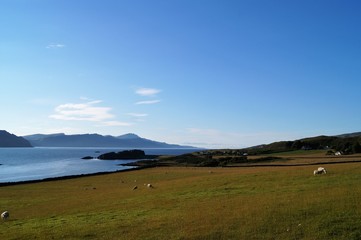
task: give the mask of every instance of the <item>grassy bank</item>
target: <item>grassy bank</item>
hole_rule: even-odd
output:
[[[10,221],[0,222],[0,238],[5,239],[361,239],[361,190],[359,186],[361,179],[361,163],[327,165],[328,175],[313,176],[312,172],[315,166],[285,167],[229,168],[154,168],[135,171],[49,182],[0,187],[0,210],[9,210],[11,215]],[[150,182],[155,188],[145,187]],[[139,187],[133,191],[134,186]]]

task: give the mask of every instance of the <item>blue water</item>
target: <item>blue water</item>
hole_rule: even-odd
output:
[[[91,156],[96,157],[103,153],[115,151],[118,152],[126,149],[104,148],[0,148],[0,183],[7,182],[13,182],[33,180],[39,180],[47,178],[85,174],[101,172],[110,172],[132,168],[129,166],[119,166],[119,164],[133,162],[130,160],[121,160],[109,161],[93,159],[91,160],[83,160],[82,157],[87,156]],[[177,155],[195,151],[195,149],[143,149],[147,155]]]

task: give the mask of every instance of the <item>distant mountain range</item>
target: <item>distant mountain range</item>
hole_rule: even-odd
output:
[[[0,147],[32,147],[32,146],[29,141],[21,137],[19,137],[4,130],[0,130]]]
[[[126,148],[197,148],[190,146],[184,146],[155,141],[139,137],[138,135],[131,133],[115,137],[116,136],[105,136],[97,134],[89,134],[67,135],[63,133],[55,134],[37,134],[19,137],[4,130],[0,130],[0,147],[86,147],[103,147]],[[354,132],[356,133],[351,133],[334,136],[320,136],[301,139],[293,141],[283,141],[251,147],[249,148],[241,149],[250,154],[260,154],[287,151],[298,150],[302,149],[306,150],[315,149],[331,149],[344,152],[345,153],[352,153],[361,152],[361,132]]]
[[[89,134],[67,135],[61,133],[57,134],[37,134],[25,136],[23,137],[30,142],[32,146],[37,147],[108,147],[131,148],[194,148],[190,146],[184,146],[155,141],[139,137],[138,135],[131,133],[115,137],[116,136],[105,136],[97,134]]]

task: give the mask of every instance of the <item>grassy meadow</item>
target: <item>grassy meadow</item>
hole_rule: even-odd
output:
[[[0,211],[9,210],[10,220],[0,222],[0,239],[7,239],[349,239],[361,239],[361,163],[327,164],[328,175],[313,176],[313,170],[319,166],[253,167],[215,168],[158,167],[134,171],[48,182],[0,187]],[[149,183],[153,184],[153,189],[144,185]]]

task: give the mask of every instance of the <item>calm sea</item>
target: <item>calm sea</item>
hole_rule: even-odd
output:
[[[0,148],[0,183],[7,182],[13,182],[33,180],[38,180],[46,178],[86,174],[101,172],[109,172],[128,169],[133,167],[125,166],[119,166],[119,164],[133,162],[129,160],[106,161],[94,159],[92,160],[83,160],[82,157],[89,156],[97,157],[99,155],[103,153],[115,151],[118,152],[126,149],[104,148]],[[143,149],[147,155],[177,155],[197,151],[194,149]]]

